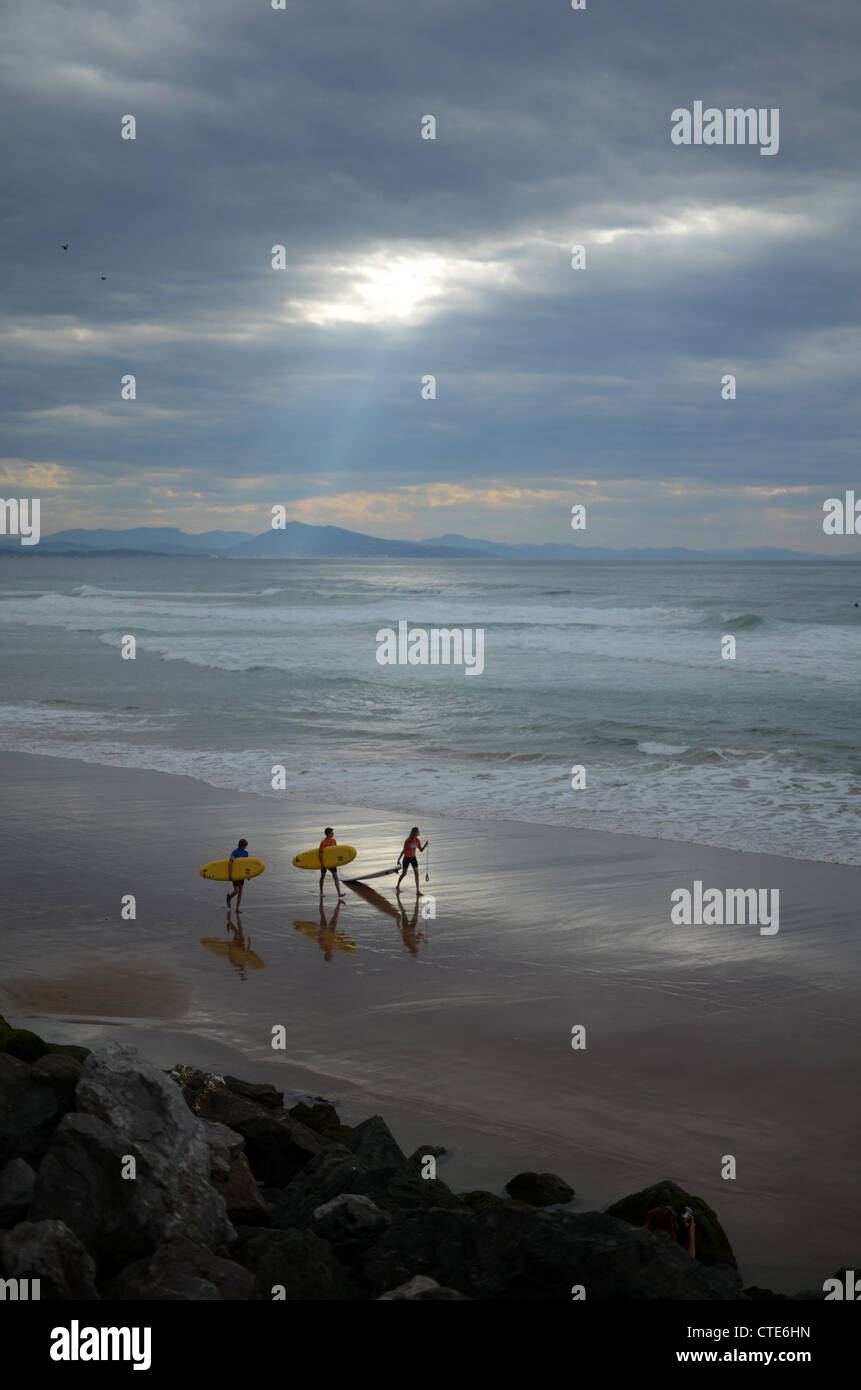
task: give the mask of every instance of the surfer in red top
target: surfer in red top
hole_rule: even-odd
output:
[[[400,885],[406,875],[408,868],[412,867],[415,878],[417,896],[422,896],[419,887],[419,878],[417,858],[417,853],[426,849],[429,841],[422,845],[420,841],[420,834],[419,827],[415,826],[411,830],[404,844],[399,860],[403,859],[403,869],[396,886],[396,892],[400,892]]]
[[[324,837],[319,844],[319,855],[321,871],[320,882],[320,894],[321,900],[323,895],[326,868],[324,864],[323,852],[325,848],[336,846],[337,842],[334,836],[334,831],[330,826],[324,829]],[[333,867],[328,870],[333,876],[339,900],[344,901],[346,896],[342,893],[337,868]]]

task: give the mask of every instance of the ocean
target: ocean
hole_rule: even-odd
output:
[[[861,606],[861,573],[854,564],[658,561],[354,560],[241,561],[131,556],[65,558],[34,554],[0,558],[0,749],[185,774],[217,787],[285,796],[272,788],[273,767],[284,766],[288,797],[377,808],[420,821],[423,813],[598,829],[859,865]],[[381,666],[376,660],[378,630],[403,620],[412,627],[481,628],[485,634],[484,671],[473,677],[457,666]],[[122,660],[119,644],[127,634],[136,638],[136,660]],[[737,638],[736,660],[721,659],[723,635]],[[585,787],[572,788],[573,766],[585,767]]]

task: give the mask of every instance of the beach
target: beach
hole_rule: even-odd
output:
[[[348,887],[340,911],[328,882],[321,924],[316,874],[293,870],[292,855],[317,844],[326,825],[361,852],[343,878],[391,866],[411,823],[399,813],[222,789],[182,776],[26,754],[2,753],[3,837],[6,856],[24,866],[1,883],[4,935],[0,1011],[15,1025],[90,1047],[108,1035],[136,1046],[166,1068],[179,1061],[272,1083],[295,1096],[321,1095],[334,1102],[346,1119],[382,1112],[406,1152],[423,1143],[446,1147],[439,1174],[456,1190],[480,1187],[496,1191],[523,1169],[557,1173],[576,1189],[575,1209],[596,1209],[666,1176],[704,1197],[719,1213],[747,1283],[794,1293],[857,1259],[857,1135],[847,1083],[858,1067],[858,868],[592,830],[421,816],[422,835],[430,838],[433,919],[414,914],[415,889],[405,880],[400,914],[391,877],[374,880],[362,896]],[[707,887],[780,889],[780,931],[767,937],[754,926],[675,926],[670,923],[670,894],[699,880]],[[228,854],[241,835],[268,869],[244,889],[241,941],[227,928],[223,886],[199,878],[199,865]],[[135,920],[122,920],[123,896],[135,896]],[[736,1179],[720,1177],[725,1155],[736,1158]],[[586,1028],[586,1048],[570,1046],[575,1025]],[[286,1048],[272,1049],[272,1029],[286,1029]]]

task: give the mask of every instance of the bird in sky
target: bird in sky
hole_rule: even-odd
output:
[[[69,248],[69,243],[63,243],[65,244],[61,244],[61,249],[65,250],[66,252]]]

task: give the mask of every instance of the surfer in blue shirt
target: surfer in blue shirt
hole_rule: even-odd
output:
[[[244,879],[239,879],[234,885],[231,892],[227,893],[226,902],[229,908],[232,898],[236,895],[236,911],[240,908],[244,883]],[[238,841],[238,845],[229,856],[229,862],[231,866],[236,858],[248,858],[247,839],[243,838]]]

